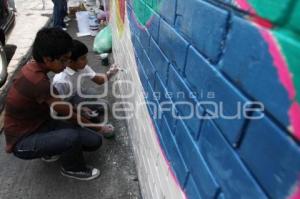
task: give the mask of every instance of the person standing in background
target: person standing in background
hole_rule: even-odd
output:
[[[66,16],[66,4],[67,4],[66,0],[52,0],[53,4],[54,2],[53,15],[53,27],[59,28],[65,30],[66,32],[66,25],[64,21],[64,17]]]

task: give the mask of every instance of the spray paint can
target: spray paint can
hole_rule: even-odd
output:
[[[95,9],[91,9],[89,12],[89,26],[90,32],[92,36],[96,36],[97,32],[98,34],[99,26],[99,22],[97,18],[97,16],[94,10]]]

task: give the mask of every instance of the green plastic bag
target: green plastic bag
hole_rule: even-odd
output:
[[[94,40],[93,49],[96,52],[101,54],[103,53],[107,53],[107,52],[111,51],[112,47],[112,34],[110,26],[107,26],[101,30],[96,36]]]

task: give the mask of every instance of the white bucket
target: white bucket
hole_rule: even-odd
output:
[[[78,28],[80,34],[85,34],[90,33],[89,24],[89,16],[88,11],[79,11],[81,12],[76,12],[76,16]]]

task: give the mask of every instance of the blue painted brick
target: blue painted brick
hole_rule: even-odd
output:
[[[143,51],[144,60],[142,62],[145,72],[150,83],[153,89],[154,87],[155,77],[155,73],[156,71],[151,62],[145,51],[141,49],[141,51]]]
[[[168,25],[165,21],[161,20],[160,22],[159,39],[159,45],[170,61],[175,67],[176,65],[176,69],[182,72],[184,68],[187,50],[188,44],[188,42],[181,37],[176,31],[175,29]]]
[[[150,19],[147,24],[147,27],[151,36],[152,36],[154,40],[158,42],[159,34],[159,29],[160,17],[157,13],[152,10],[152,15]]]
[[[159,103],[155,95],[153,98],[153,102],[152,100],[154,106],[152,106],[152,109],[153,113],[152,118],[155,122],[157,126],[158,127],[160,128],[163,122],[163,117],[162,117],[159,115],[160,107]],[[160,133],[162,130],[163,129],[160,129]]]
[[[165,102],[171,99],[171,97],[167,95],[168,90],[167,92],[166,86],[163,82],[158,74],[157,72],[155,75],[155,85],[154,92],[159,93],[159,98],[158,100],[160,103]]]
[[[158,11],[164,20],[166,20],[170,25],[174,25],[175,21],[176,11],[176,0],[157,0],[158,2],[158,8],[157,6]]]
[[[127,6],[131,6],[132,8],[133,0],[127,0],[126,3],[127,1]]]
[[[218,0],[220,1],[230,5],[234,5],[235,0]]]
[[[198,98],[204,105],[203,105],[206,110],[215,120],[217,125],[230,141],[233,144],[237,143],[240,137],[241,133],[245,120],[242,107],[240,110],[239,105],[243,106],[248,101],[245,97],[240,94],[238,90],[231,85],[216,69],[207,62],[204,59],[193,47],[190,47],[188,55],[186,68],[185,72],[187,80],[191,84],[192,88],[198,92]],[[223,116],[234,116],[236,115],[238,116],[235,118],[228,118]],[[215,96],[208,96],[211,92]],[[203,95],[199,95],[201,92]],[[242,113],[239,115],[236,114]]]
[[[195,138],[199,136],[198,135],[202,121],[201,121],[198,116],[202,116],[204,111],[203,110],[200,106],[198,106],[196,98],[193,93],[187,86],[185,82],[176,71],[172,65],[171,64],[169,71],[167,89],[168,87],[168,91],[172,93],[172,99],[175,103],[176,104],[176,108],[179,112],[179,114],[187,125],[191,131],[192,134]],[[191,105],[186,105],[189,104]]]
[[[226,198],[234,198],[252,199],[256,198],[263,199],[267,199],[266,195],[263,192],[244,165],[236,153],[227,142],[212,121],[208,120],[204,122],[200,135],[199,144],[200,150],[207,164],[217,181],[220,185],[223,193]]]
[[[194,180],[198,190],[201,195],[201,198],[209,199],[213,199],[216,194],[219,187],[212,175],[197,147],[187,128],[182,120],[178,120],[176,127],[176,140],[182,155],[189,170],[191,175]]]
[[[166,153],[168,159],[182,187],[183,186],[184,186],[188,173],[189,172],[187,168],[179,151],[177,144],[173,135],[170,128],[169,127],[168,122],[164,117],[163,119],[160,128],[161,135],[162,141],[164,144],[164,150]]]
[[[234,16],[231,30],[228,39],[227,46],[225,50],[224,58],[220,64],[222,71],[237,85],[248,95],[257,100],[262,102],[267,110],[287,127],[289,123],[287,109],[288,111],[291,104],[288,98],[288,94],[280,82],[280,79],[272,58],[269,52],[269,47],[262,37],[259,29],[246,21]]]
[[[155,87],[154,91],[160,93],[160,97],[159,102],[161,106],[161,111],[163,116],[165,116],[166,120],[167,120],[172,132],[174,132],[175,127],[176,123],[176,118],[178,114],[178,112],[171,98],[168,94],[168,92],[163,82],[160,77],[156,73],[155,85]],[[172,111],[174,111],[174,117],[172,112]]]
[[[139,38],[142,45],[142,46],[148,55],[149,49],[150,35],[147,29],[148,28],[142,28],[141,30],[140,28],[140,33]]]
[[[192,176],[189,176],[188,180],[187,181],[185,191],[187,195],[188,198],[191,199],[200,199],[202,198],[197,188],[198,186],[195,182]]]
[[[160,49],[159,47],[153,39],[150,39],[150,43],[149,56],[153,64],[164,83],[168,82],[167,81],[167,75],[169,63],[168,59],[166,57]]]
[[[222,50],[223,41],[225,37],[226,33],[226,28],[228,21],[228,13],[226,10],[216,7],[205,1],[193,0],[188,1],[184,0],[178,0],[176,25],[174,26],[186,36],[192,40],[192,44],[206,57],[210,60],[215,63],[217,62]]]
[[[143,86],[143,87],[147,86],[148,81],[147,78],[146,74],[142,65],[139,59],[137,58],[136,62],[137,62],[138,71],[141,82]]]
[[[145,59],[145,54],[144,52],[141,44],[138,37],[133,37],[135,38],[133,43],[135,52],[135,57],[136,55],[139,59],[142,65],[143,63],[144,65]]]
[[[132,8],[131,3],[127,3],[126,6],[127,10],[127,14],[129,18],[130,19],[132,12]]]
[[[162,105],[161,107],[168,110],[171,109],[171,111],[164,111],[163,114],[168,122],[169,122],[170,125],[169,125],[173,133],[175,133],[175,129],[177,121],[176,118],[178,114],[178,111],[175,106],[172,100],[167,100],[169,101],[165,101],[167,102],[163,104]]]
[[[146,94],[146,101],[148,109],[152,117],[152,118],[156,116],[157,112],[157,102],[154,95],[154,91],[152,86],[151,85],[149,81],[147,81],[145,87],[144,85],[144,90]]]
[[[217,199],[226,199],[223,193],[219,194],[219,195]]]
[[[137,44],[137,40],[136,36],[132,31],[131,34],[131,38],[134,51],[134,56],[137,57],[137,51],[136,53]]]
[[[281,130],[271,122],[266,116],[262,119],[256,120],[252,120],[247,130],[243,141],[240,150],[241,157],[259,182],[271,198],[287,198],[287,197],[296,184],[299,178],[300,166],[300,147],[291,139],[290,139],[287,133]]]

